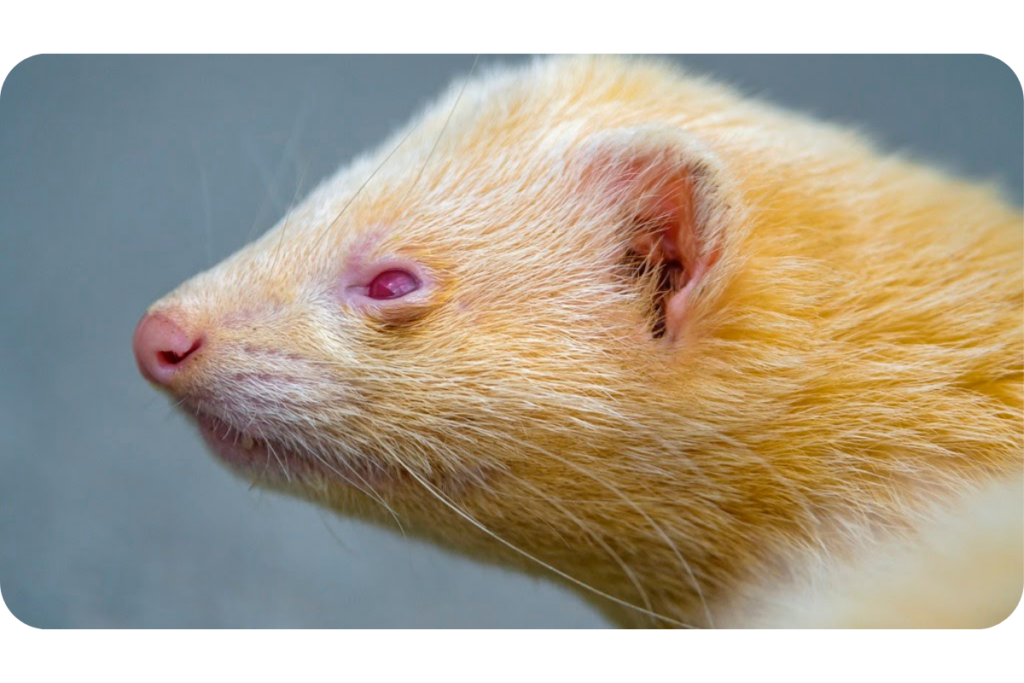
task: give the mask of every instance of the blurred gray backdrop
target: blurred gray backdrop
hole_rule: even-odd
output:
[[[272,225],[291,203],[351,156],[376,143],[456,75],[468,73],[474,57],[174,57],[36,56],[21,63],[8,75],[0,93],[0,528],[0,589],[7,607],[26,624],[43,627],[601,627],[604,621],[578,598],[546,582],[470,562],[400,536],[332,516],[304,503],[249,489],[207,455],[192,428],[137,375],[130,349],[133,326],[148,304],[189,276],[219,260]],[[1022,193],[1022,98],[1020,82],[1005,64],[986,56],[696,56],[680,61],[769,99],[864,129],[883,143],[975,178],[997,181],[1019,205]],[[483,56],[480,63],[520,58]]]

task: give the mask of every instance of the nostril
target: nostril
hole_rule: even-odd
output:
[[[190,348],[181,353],[171,350],[163,351],[159,351],[157,355],[160,362],[170,365],[177,365],[185,360],[202,346],[202,339],[197,339]]]
[[[133,350],[140,373],[149,381],[166,386],[187,362],[203,345],[203,335],[190,335],[168,316],[161,313],[153,313],[143,316],[136,329],[133,339]]]

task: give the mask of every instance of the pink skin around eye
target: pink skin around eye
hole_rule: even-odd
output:
[[[407,271],[398,269],[393,269],[379,273],[368,285],[366,295],[370,298],[380,300],[399,298],[419,289],[420,283],[416,277]]]

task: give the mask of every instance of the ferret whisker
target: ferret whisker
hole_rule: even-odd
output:
[[[446,131],[467,87],[471,80],[479,59],[479,53],[475,57],[470,70],[462,85],[462,86],[434,143],[424,160],[419,171],[406,195],[407,198],[418,185],[427,166],[430,160],[437,148]]]
[[[291,484],[291,474],[288,468],[286,468],[284,463],[277,454],[271,442],[265,441],[266,446],[269,453],[272,454],[280,469],[285,475],[287,481]]]
[[[327,224],[317,237],[313,241],[309,253],[316,253],[323,239],[329,234],[340,219],[344,216],[348,209],[378,173],[397,152],[419,127],[420,123],[411,128],[396,145],[394,149],[388,154],[359,187],[353,195],[343,206],[339,212],[331,222]]]
[[[296,146],[309,109],[308,100],[299,111],[288,138],[282,150],[280,159],[271,175],[258,155],[254,146],[245,138],[244,143],[258,170],[265,192],[245,241],[247,243],[251,241],[261,216],[267,207],[268,201],[272,201],[279,213],[286,209],[278,195],[277,187],[281,173],[285,167],[285,163],[293,153],[292,147]]]
[[[329,516],[323,509],[318,507],[316,510],[318,515],[328,532],[338,545],[350,555],[355,556],[355,553],[353,549],[347,545],[331,526],[330,521],[332,519],[337,519],[337,516]]]
[[[307,451],[325,467],[341,479],[364,495],[380,504],[390,515],[404,537],[406,533],[397,513],[370,484],[356,471],[355,467],[349,468],[349,470],[367,489],[362,488],[339,470],[328,462],[326,458],[324,457],[314,449]]]
[[[283,248],[285,236],[294,216],[294,208],[305,179],[312,159],[308,157],[303,167],[301,174],[297,180],[292,199],[290,204],[283,224],[281,228],[281,234],[273,255],[272,260],[275,271],[279,265],[279,261]]]
[[[592,524],[587,524],[577,515],[573,513],[552,496],[545,493],[521,476],[509,475],[521,485],[532,491],[536,497],[551,505],[572,521],[613,559],[636,589],[642,599],[644,608],[649,612],[653,612],[653,608],[646,590],[635,573],[614,549],[605,542],[599,533],[594,531]]]
[[[485,534],[506,547],[571,583],[593,594],[611,601],[619,605],[676,626],[683,628],[691,628],[693,626],[646,609],[607,593],[589,584],[574,577],[520,548],[493,531],[456,505],[411,468],[403,465],[408,474],[422,486],[429,493],[445,506]]]
[[[675,543],[660,524],[653,519],[650,514],[617,487],[598,476],[588,469],[552,453],[548,450],[535,445],[530,449],[544,456],[555,460],[567,466],[615,494],[635,511],[641,515],[662,540],[672,551],[681,567],[687,575],[701,603],[710,627],[714,628],[714,620],[697,576]]]

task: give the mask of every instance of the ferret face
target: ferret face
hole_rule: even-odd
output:
[[[1020,218],[975,188],[955,186],[935,174],[878,157],[850,134],[737,99],[730,93],[649,64],[599,60],[548,61],[458,86],[391,140],[322,185],[266,235],[154,304],[135,331],[134,348],[141,372],[193,416],[214,452],[245,476],[355,514],[392,522],[470,551],[527,558],[624,605],[680,623],[712,623],[708,606],[737,577],[776,562],[781,548],[818,548],[825,524],[848,530],[887,521],[914,493],[877,482],[924,482],[935,490],[983,469],[1018,464],[1011,414],[1020,414],[1019,395],[990,369],[1019,367],[1019,234],[1004,228]],[[950,283],[937,269],[953,256],[986,285],[923,291],[920,282]],[[997,410],[959,400],[957,382],[977,385]],[[940,323],[958,305],[982,311],[954,331]],[[956,345],[963,338],[990,339],[993,362]],[[990,440],[962,436],[964,419]],[[978,305],[978,294],[1012,304]]]
[[[682,255],[662,258],[654,244],[665,207],[644,202],[646,216],[636,210],[644,169],[587,125],[571,116],[552,116],[544,125],[494,114],[493,94],[478,85],[457,105],[450,98],[383,148],[326,183],[261,239],[156,303],[137,329],[135,348],[142,374],[171,393],[221,458],[261,482],[327,498],[437,508],[438,496],[464,496],[500,485],[505,478],[545,491],[554,479],[574,479],[596,459],[617,459],[622,451],[649,449],[652,431],[642,425],[677,418],[655,397],[677,373],[663,372],[652,359],[679,355],[666,336],[684,333],[680,324],[665,332],[665,288],[681,289]],[[506,102],[522,98],[513,82],[504,84]]]

